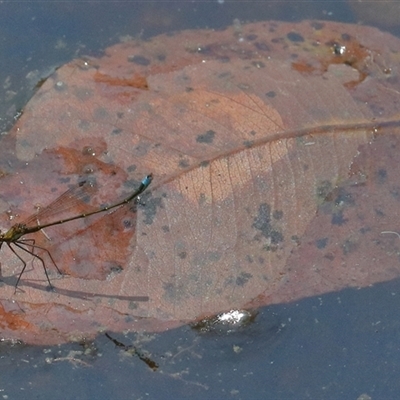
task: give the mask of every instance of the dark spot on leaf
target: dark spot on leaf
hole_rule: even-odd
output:
[[[283,241],[283,236],[281,232],[274,230],[271,233],[271,243],[273,244],[277,244]]]
[[[208,130],[205,134],[199,135],[197,137],[196,141],[199,143],[212,143],[215,136],[215,132],[212,130]]]
[[[95,120],[102,119],[106,119],[110,116],[109,115],[106,109],[102,107],[98,107],[94,110],[93,115]]]
[[[329,259],[327,260],[333,261],[335,257],[334,256],[332,253],[328,253],[324,255],[324,258]]]
[[[168,233],[170,231],[169,226],[165,225],[162,226],[162,230],[164,233]]]
[[[144,205],[142,207],[143,212],[145,217],[143,221],[146,225],[151,225],[153,222],[156,215],[157,209],[158,208],[163,208],[162,201],[162,199],[149,196],[148,191],[147,193],[145,192],[142,196]]]
[[[395,199],[399,201],[400,199],[400,188],[398,187],[393,187],[390,191],[390,193]]]
[[[134,55],[135,56],[130,56],[128,57],[128,61],[136,64],[144,66],[148,66],[150,64],[150,60],[144,56]]]
[[[332,225],[336,225],[340,226],[346,223],[348,220],[343,217],[343,212],[344,211],[340,210],[336,212],[332,215],[332,219],[331,221]]]
[[[249,140],[245,140],[243,143],[243,145],[247,148],[251,148],[254,143],[253,141]]]
[[[207,255],[207,260],[211,262],[218,262],[221,258],[221,253],[215,251],[213,252],[208,252]]]
[[[258,36],[255,34],[250,34],[246,36],[246,38],[248,41],[252,41],[257,39]]]
[[[200,167],[204,168],[209,166],[210,162],[208,161],[203,161],[200,163]]]
[[[254,44],[254,45],[257,50],[264,51],[270,51],[270,48],[267,43],[263,42],[257,42],[255,43]]]
[[[190,165],[188,161],[184,159],[183,159],[179,161],[179,167],[182,168],[188,168]]]
[[[117,116],[120,120],[121,119],[124,117],[124,113],[122,112],[117,112]]]
[[[290,41],[295,42],[304,42],[304,40],[303,36],[299,34],[294,32],[291,32],[287,34],[287,37]]]
[[[316,190],[316,194],[318,198],[319,198],[321,202],[327,199],[327,198],[329,194],[332,190],[332,185],[330,181],[326,180],[324,181],[323,181],[317,186]]]
[[[216,59],[222,63],[229,63],[230,59],[230,57],[226,56],[216,56]]]
[[[166,60],[166,55],[164,54],[160,54],[156,56],[156,58],[158,61],[162,61],[162,62]]]
[[[324,28],[325,24],[324,24],[320,22],[312,22],[311,21],[310,26],[316,30],[320,30]]]
[[[296,235],[292,235],[291,238],[292,241],[298,245],[300,244],[300,238]]]
[[[132,220],[128,219],[124,219],[123,222],[124,228],[127,229],[132,228],[133,224]]]
[[[178,254],[179,258],[184,259],[187,257],[187,252],[183,251],[179,253]]]
[[[275,229],[271,223],[271,207],[266,203],[262,203],[259,207],[258,214],[256,218],[254,218],[254,222],[252,225],[252,227],[260,231],[265,238],[269,238],[271,240],[271,244],[277,244],[283,241],[283,237],[282,233]]]
[[[133,149],[133,155],[136,157],[141,157],[145,156],[148,153],[149,145],[145,143],[144,144],[140,144],[134,148]]]
[[[134,164],[132,165],[131,165],[127,168],[128,172],[134,172],[137,168],[138,167]]]
[[[351,35],[347,34],[348,33],[343,33],[341,36],[343,41],[351,41]]]
[[[71,178],[69,177],[61,177],[58,179],[60,183],[69,183],[71,180]],[[52,192],[57,191],[57,188],[52,188],[51,190]]]
[[[139,305],[139,303],[131,301],[131,303],[130,301],[128,307],[130,310],[134,310],[138,309]]]
[[[358,244],[355,242],[349,239],[348,239],[344,241],[342,245],[342,250],[344,255],[348,255],[348,254],[353,252],[358,248]]]
[[[244,286],[252,277],[253,276],[249,273],[243,272],[236,278],[236,284],[239,286]]]
[[[270,98],[272,98],[276,97],[276,92],[274,91],[270,91],[266,93],[266,96]]]
[[[283,215],[283,211],[279,210],[275,210],[273,213],[273,218],[277,220],[278,220],[282,219]]]
[[[335,205],[338,206],[354,206],[355,204],[355,202],[350,192],[346,191],[344,188],[340,188],[339,191],[339,192],[335,200]]]
[[[114,128],[111,133],[112,135],[116,135],[120,134],[123,130],[120,128]]]
[[[382,168],[377,171],[377,177],[378,183],[385,183],[387,180],[387,170]]]
[[[385,217],[385,213],[381,210],[376,208],[374,210],[376,215],[379,217]]]
[[[323,203],[320,207],[320,211],[332,215],[331,224],[340,226],[343,225],[349,220],[344,217],[343,212],[345,208],[350,207],[355,205],[355,202],[350,192],[346,191],[345,188],[337,188],[328,194],[325,198]],[[321,191],[321,195],[325,195],[324,190],[320,187]]]
[[[229,72],[223,72],[218,74],[218,78],[223,79],[227,78],[231,78],[232,76],[233,75]]]
[[[185,91],[186,91],[187,93],[192,92],[195,90],[191,87],[186,87]]]
[[[318,249],[322,249],[326,247],[328,242],[328,238],[324,237],[326,238],[317,239],[316,242],[315,242]]]
[[[253,259],[251,255],[246,255],[246,259],[248,262],[249,263],[253,263],[254,260]]]
[[[165,283],[164,285],[163,283],[164,294],[164,298],[168,301],[172,302],[176,302],[183,299],[183,294],[185,293],[184,288],[181,283],[179,286],[172,283]]]

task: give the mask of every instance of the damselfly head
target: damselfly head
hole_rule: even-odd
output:
[[[153,174],[151,173],[145,177],[142,181],[141,183],[147,188],[150,184],[153,178]]]

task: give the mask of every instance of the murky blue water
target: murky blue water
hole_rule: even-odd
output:
[[[357,399],[364,394],[374,399],[397,399],[400,387],[400,328],[400,281],[394,281],[359,290],[354,289],[303,300],[293,304],[273,306],[261,309],[252,324],[225,334],[215,332],[199,333],[188,326],[158,335],[133,335],[110,334],[121,346],[117,345],[105,336],[100,336],[93,342],[42,348],[33,346],[2,344],[0,350],[0,397],[11,399],[164,399],[174,398],[265,399]],[[350,22],[352,15],[346,5],[340,2],[315,2],[305,3],[275,2],[234,3],[214,2],[139,3],[129,2],[92,3],[80,2],[0,3],[1,60],[0,130],[7,130],[13,122],[13,117],[32,95],[39,79],[69,60],[83,54],[100,55],[101,50],[119,41],[120,36],[147,37],[160,33],[187,28],[222,27],[231,24],[235,18],[245,21],[272,19],[298,20],[304,18],[322,18]],[[156,372],[149,368],[150,361],[158,365]],[[133,344],[144,360],[133,353]]]

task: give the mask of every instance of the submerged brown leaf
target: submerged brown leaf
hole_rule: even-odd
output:
[[[399,276],[399,236],[382,232],[397,231],[399,187],[399,79],[398,39],[372,28],[310,21],[299,24],[264,22],[222,31],[187,31],[171,36],[159,36],[147,42],[122,43],[107,49],[103,59],[76,60],[62,67],[44,83],[3,145],[3,165],[14,165],[16,169],[3,176],[2,210],[22,208],[21,217],[33,212],[33,201],[45,206],[81,175],[94,175],[101,190],[91,207],[115,200],[151,171],[155,175],[154,184],[139,202],[104,216],[97,216],[48,229],[35,235],[36,242],[50,250],[66,277],[51,276],[56,292],[47,292],[44,273],[37,264],[21,277],[21,290],[15,295],[13,287],[21,267],[13,255],[2,251],[2,276],[3,337],[18,338],[37,343],[57,342],[93,334],[104,329],[160,330],[227,310],[289,301],[350,286],[364,286]],[[4,214],[2,226],[10,226]]]

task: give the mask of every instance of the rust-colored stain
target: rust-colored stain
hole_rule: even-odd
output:
[[[133,87],[139,89],[148,90],[148,84],[145,76],[134,76],[130,78],[125,78],[113,77],[96,71],[94,75],[94,82],[105,83],[114,86],[124,86]]]
[[[25,330],[31,331],[35,331],[35,327],[23,318],[23,314],[19,316],[17,312],[6,312],[3,306],[0,306],[0,326],[6,331],[10,330],[16,332],[18,336]],[[4,336],[5,339],[11,339],[15,336],[13,335],[9,337],[8,336]]]

